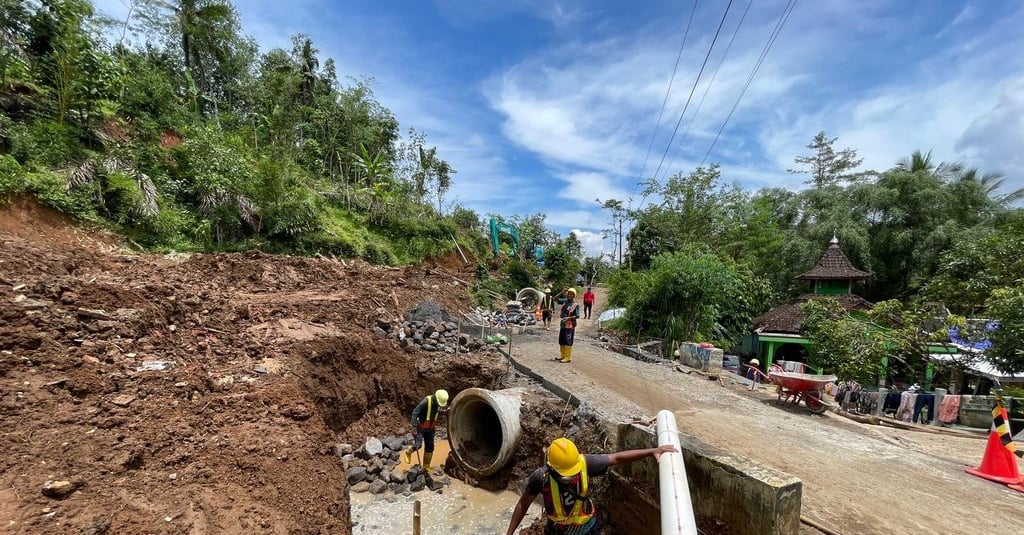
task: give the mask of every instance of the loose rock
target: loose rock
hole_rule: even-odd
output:
[[[42,494],[47,497],[55,499],[63,499],[75,491],[80,485],[66,480],[60,480],[58,481],[47,481],[42,488]]]

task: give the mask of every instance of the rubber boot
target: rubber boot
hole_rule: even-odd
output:
[[[423,458],[423,467],[426,473],[430,473],[431,464],[433,453],[424,453]]]
[[[411,465],[412,455],[415,451],[413,447],[411,446],[410,446],[403,451],[405,463]]]
[[[572,361],[571,360],[572,346],[565,346],[565,351],[563,359],[563,361],[567,363]]]
[[[562,345],[564,346],[560,346],[560,353],[561,357],[560,361],[564,363],[570,362],[570,358],[569,353],[570,346],[566,346]]]

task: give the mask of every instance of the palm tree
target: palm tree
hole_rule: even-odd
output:
[[[301,77],[300,86],[300,97],[302,102],[306,104],[312,103],[317,79],[317,71],[319,67],[319,61],[317,56],[320,51],[313,47],[311,39],[307,36],[299,34],[293,38],[294,48],[294,53],[299,64],[299,73]]]
[[[932,159],[932,152],[922,153],[920,149],[915,149],[910,156],[902,159],[896,163],[895,168],[899,170],[913,173],[916,172],[924,172],[935,176],[941,179],[949,179],[954,177],[960,173],[964,168],[963,164],[956,162],[941,162],[936,164]]]
[[[957,182],[968,184],[976,184],[984,195],[995,204],[999,206],[1005,207],[1024,199],[1024,188],[1019,188],[1004,194],[999,193],[999,191],[1005,183],[1005,175],[1001,173],[986,173],[982,174],[977,168],[964,168],[957,177]]]

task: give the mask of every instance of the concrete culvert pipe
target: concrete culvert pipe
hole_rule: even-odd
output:
[[[517,388],[495,391],[478,388],[470,388],[460,392],[451,403],[449,414],[449,440],[455,460],[472,476],[478,478],[494,474],[508,463],[516,451],[521,434],[520,409],[525,388]]]

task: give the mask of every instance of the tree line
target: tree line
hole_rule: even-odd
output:
[[[1001,323],[998,331],[976,334],[993,338],[995,345],[985,356],[1006,371],[1024,371],[1024,313],[1024,265],[1013,252],[1024,244],[1024,214],[1016,204],[1024,197],[1024,190],[1003,191],[1005,177],[956,162],[937,161],[930,152],[916,151],[884,171],[863,170],[856,149],[836,149],[837,139],[819,132],[807,146],[808,153],[797,156],[790,172],[807,176],[806,187],[798,191],[776,187],[752,192],[727,181],[720,166],[701,167],[649,185],[645,194],[659,200],[639,210],[626,210],[619,201],[605,202],[613,221],[629,220],[628,251],[612,286],[615,303],[631,306],[625,325],[631,332],[676,339],[712,340],[730,348],[750,327],[752,319],[772,306],[811,291],[797,276],[811,268],[835,235],[843,251],[858,268],[873,274],[866,283],[855,285],[854,292],[883,306],[886,312],[858,319],[904,337],[898,340],[878,335],[880,329],[842,329],[834,309],[815,310],[811,316],[820,333],[856,332],[829,347],[873,342],[881,353],[902,354],[895,347],[907,347],[907,354],[916,352],[905,325],[917,325],[934,340],[946,340],[949,326],[967,327],[966,318],[990,318]],[[949,311],[941,325],[934,325],[935,308]]]
[[[126,18],[117,21],[100,15],[86,0],[0,0],[0,194],[32,193],[41,201],[82,218],[114,227],[145,247],[157,249],[233,249],[258,247],[275,251],[361,256],[379,263],[409,262],[452,250],[456,236],[463,247],[486,254],[486,240],[459,227],[478,227],[477,214],[445,201],[456,171],[416,130],[401,131],[397,117],[373,97],[372,80],[343,77],[306,34],[293,35],[291,48],[261,52],[256,42],[243,34],[237,10],[229,0],[129,0]]]

